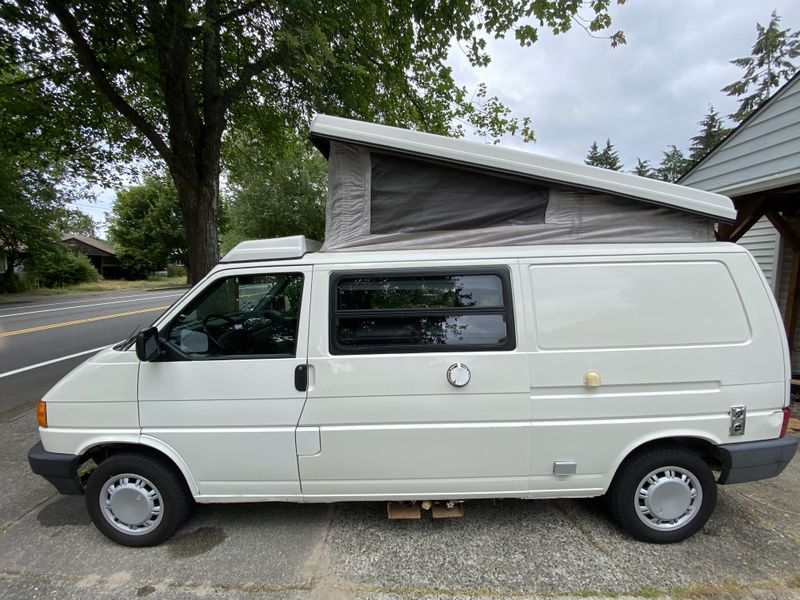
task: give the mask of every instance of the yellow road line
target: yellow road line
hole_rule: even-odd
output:
[[[18,330],[0,333],[0,338],[7,337],[29,333],[51,329],[88,323],[103,320],[138,314],[157,311],[166,309],[168,305],[126,312],[99,316],[59,323],[44,325]]]

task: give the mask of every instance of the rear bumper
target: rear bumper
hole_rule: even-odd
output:
[[[718,480],[718,484],[733,484],[770,478],[779,475],[794,456],[798,446],[798,439],[791,435],[787,435],[782,438],[762,441],[725,444],[718,446],[722,467],[722,473]]]
[[[83,494],[84,492],[77,473],[80,457],[75,455],[49,452],[44,449],[41,440],[28,452],[28,461],[33,472],[43,477],[57,488],[61,494]]]

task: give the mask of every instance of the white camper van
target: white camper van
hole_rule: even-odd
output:
[[[784,329],[770,289],[749,252],[737,245],[714,242],[714,223],[736,217],[729,198],[507,149],[330,117],[317,117],[311,135],[331,164],[325,246],[300,237],[244,242],[228,253],[210,274],[139,335],[97,354],[58,383],[39,404],[40,442],[29,452],[30,465],[64,493],[84,494],[93,523],[109,538],[132,547],[158,544],[180,527],[193,503],[277,501],[307,502],[370,501],[453,503],[474,498],[540,498],[608,496],[613,517],[638,540],[676,542],[698,531],[714,511],[716,486],[777,476],[796,453],[797,439],[787,435],[790,367]]]

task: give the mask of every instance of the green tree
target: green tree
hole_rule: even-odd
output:
[[[317,150],[311,147],[303,140],[290,140],[282,147],[268,147],[251,141],[250,136],[238,136],[226,153],[229,191],[225,200],[226,230],[223,236],[223,250],[227,251],[242,240],[305,234],[310,239],[323,240],[325,231],[325,206],[327,191],[327,163]]]
[[[0,276],[0,291],[16,291],[20,285],[15,276],[15,270],[30,256],[52,254],[59,251],[60,242],[57,230],[53,227],[54,213],[59,204],[58,190],[51,180],[34,169],[24,168],[14,161],[0,159],[0,197],[2,201],[0,208],[0,250],[6,255],[6,269]]]
[[[55,225],[61,234],[77,234],[95,238],[97,237],[97,225],[91,216],[77,209],[61,207],[54,212],[56,220]]]
[[[139,2],[132,0],[33,0],[23,3],[0,0],[0,43],[9,48],[8,59],[24,70],[24,79],[45,81],[48,100],[60,115],[67,111],[81,137],[76,138],[98,152],[107,148],[124,157],[145,156],[163,160],[178,192],[190,253],[189,280],[194,284],[218,259],[217,211],[223,135],[228,126],[257,125],[264,139],[278,139],[287,128],[296,130],[316,111],[419,128],[433,132],[461,132],[451,123],[464,123],[493,138],[508,132],[532,139],[530,119],[512,117],[503,103],[480,88],[476,98],[456,82],[446,60],[454,39],[464,47],[473,67],[488,65],[487,41],[511,33],[523,47],[536,42],[539,28],[546,27],[558,34],[569,30],[576,23],[593,34],[610,28],[609,0],[563,2],[559,0],[529,0],[480,3],[463,0],[420,2],[410,0],[325,2],[306,0],[291,3],[226,0]],[[590,21],[578,19],[577,12],[584,7],[591,11]],[[612,46],[625,41],[620,31],[610,36]]]
[[[730,129],[725,127],[722,118],[712,105],[709,105],[709,109],[707,113],[699,123],[700,131],[697,135],[691,138],[689,161],[693,164],[702,159],[705,155],[728,135]]]
[[[773,11],[768,26],[756,25],[757,35],[750,56],[734,59],[731,63],[745,70],[743,78],[721,89],[729,96],[740,97],[738,110],[728,116],[738,122],[742,121],[771,95],[773,88],[777,88],[792,77],[797,69],[791,60],[800,56],[800,31],[793,32],[789,28],[781,30],[779,26],[780,18],[776,11]]]
[[[663,157],[656,171],[657,178],[663,181],[672,182],[676,182],[682,175],[686,173],[691,165],[691,161],[686,158],[682,151],[672,144],[669,150],[663,152]]]
[[[651,178],[655,178],[656,174],[653,168],[650,164],[648,160],[643,160],[637,157],[637,162],[635,168],[631,172],[631,173],[641,177]]]
[[[14,64],[7,64],[0,60],[0,250],[6,257],[6,270],[0,274],[0,290],[15,291],[22,285],[15,275],[15,269],[32,256],[42,262],[49,258],[56,260],[64,256],[59,238],[58,221],[66,212],[65,203],[81,199],[81,188],[70,177],[64,158],[69,152],[69,144],[62,146],[54,141],[58,118],[49,119],[49,108],[43,99],[44,91],[40,81],[20,81],[21,73]],[[12,81],[20,82],[11,87],[7,84]]]
[[[165,268],[170,260],[180,261],[186,264],[187,258],[186,238],[181,217],[177,193],[171,181],[166,178],[146,177],[143,183],[118,192],[110,215],[108,231],[120,262],[135,276],[143,277],[151,272]]]
[[[605,168],[610,170],[621,171],[623,164],[620,162],[618,153],[614,148],[609,138],[603,150],[600,151],[596,141],[594,141],[585,159],[585,164]]]

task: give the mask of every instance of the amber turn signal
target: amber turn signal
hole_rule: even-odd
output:
[[[47,421],[47,412],[46,401],[40,400],[37,406],[37,415],[38,423],[39,427],[45,428],[48,426]]]

